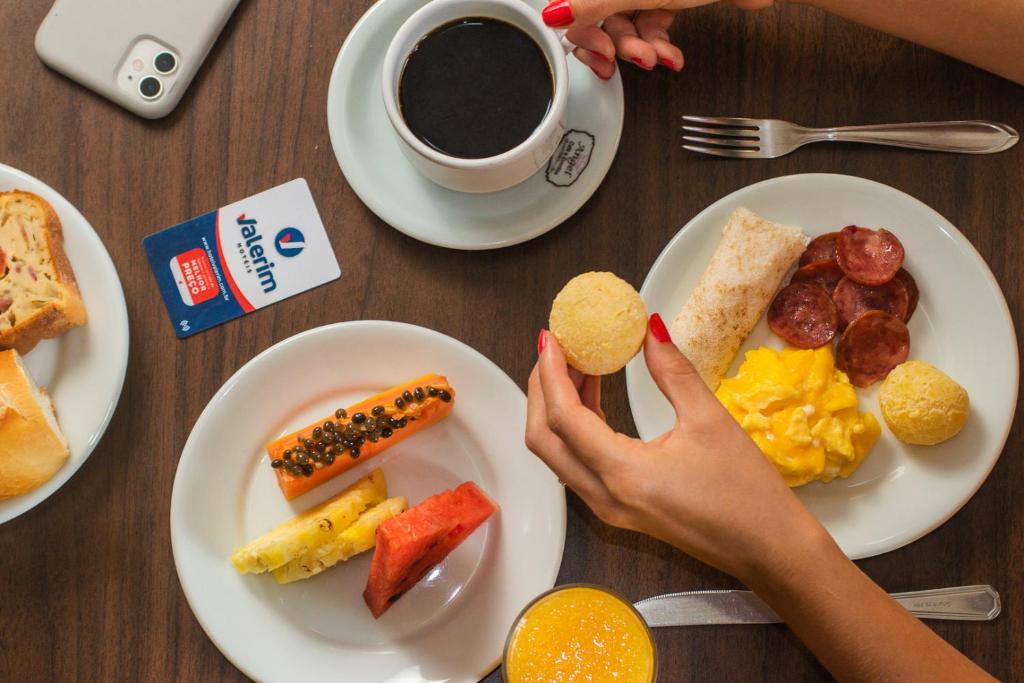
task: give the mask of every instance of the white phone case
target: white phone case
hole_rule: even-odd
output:
[[[169,114],[180,100],[239,0],[57,0],[36,33],[35,48],[40,57],[47,65],[142,117],[159,118]],[[160,72],[154,62],[155,56],[167,51],[176,59],[173,71]],[[161,89],[155,97],[146,97],[156,86],[146,78],[156,78]],[[165,66],[169,61],[165,56],[159,65]]]

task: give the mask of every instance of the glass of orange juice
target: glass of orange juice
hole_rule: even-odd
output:
[[[503,680],[507,683],[556,683],[564,681],[615,681],[619,683],[653,683],[657,675],[657,657],[653,638],[645,621],[629,602],[611,590],[591,584],[578,583],[559,586],[538,596],[521,611],[508,634],[503,657]]]

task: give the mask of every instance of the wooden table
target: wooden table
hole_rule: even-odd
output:
[[[610,269],[638,285],[667,240],[702,208],[731,191],[763,179],[799,172],[842,172],[878,180],[917,196],[955,223],[989,262],[1018,321],[1024,313],[1024,145],[997,156],[970,157],[852,146],[815,146],[776,161],[743,161],[701,159],[678,148],[678,115],[685,113],[781,117],[814,125],[943,119],[994,119],[1024,129],[1024,89],[939,55],[799,7],[784,7],[755,14],[720,8],[691,11],[673,29],[688,58],[682,74],[623,68],[627,106],[621,148],[605,183],[577,215],[549,234],[523,245],[491,253],[464,253],[425,246],[391,229],[367,210],[345,183],[330,146],[325,116],[327,83],[337,52],[367,2],[242,2],[177,111],[162,121],[143,121],[46,69],[33,53],[32,38],[49,1],[0,3],[0,160],[45,180],[79,208],[103,237],[123,280],[131,321],[132,354],[120,407],[104,439],[76,476],[46,503],[0,528],[0,680],[232,680],[244,678],[207,639],[186,603],[173,567],[167,510],[178,457],[194,422],[213,392],[250,357],[281,339],[324,323],[367,318],[402,320],[436,329],[476,347],[524,386],[551,298],[568,278],[584,270]],[[299,176],[307,178],[335,246],[343,248],[341,280],[182,342],[175,340],[140,244],[150,232]],[[903,549],[858,564],[884,588],[898,590],[975,583],[993,583],[1004,596],[1004,613],[995,623],[935,623],[938,632],[1001,679],[1024,679],[1024,657],[1017,646],[1024,628],[1024,507],[1017,496],[1024,476],[1020,420],[1016,422],[1005,454],[981,490],[948,524]],[[559,582],[586,580],[614,587],[632,599],[677,590],[735,587],[737,582],[650,538],[604,527],[570,494],[568,535]],[[817,680],[828,674],[784,626],[676,628],[657,632],[663,680]],[[621,374],[607,381],[606,410],[613,426],[634,434]]]

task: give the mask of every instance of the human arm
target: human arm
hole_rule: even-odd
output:
[[[1017,0],[906,0],[897,3],[887,0],[796,0],[877,30],[923,45],[1024,85],[1024,2]]]
[[[1024,3],[1020,0],[905,0],[789,0],[795,4],[808,5],[875,29],[929,47],[1024,85]],[[603,78],[609,78],[614,71],[614,55],[649,70],[659,63],[678,71],[683,65],[683,54],[670,40],[668,30],[677,11],[712,3],[716,0],[553,0],[544,11],[545,21],[554,26],[569,27],[568,38],[580,47],[573,53]],[[774,0],[721,0],[726,4],[750,10],[771,6]],[[602,29],[596,26],[603,20]]]
[[[660,319],[653,316],[644,347],[646,362],[656,383],[676,410],[676,424],[666,434],[646,443],[615,432],[605,424],[600,406],[600,379],[569,371],[555,338],[542,331],[540,356],[530,380],[526,444],[607,523],[652,535],[742,580],[771,605],[837,678],[848,680],[989,680],[986,674],[893,601],[850,562],[704,384],[694,369],[672,344]]]

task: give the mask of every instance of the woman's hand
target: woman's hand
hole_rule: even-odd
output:
[[[554,28],[568,28],[566,36],[575,46],[574,55],[603,79],[610,79],[614,73],[616,55],[646,70],[651,70],[660,64],[675,71],[682,70],[684,60],[682,51],[671,42],[668,32],[676,11],[714,3],[719,0],[555,0],[545,8],[542,15],[546,24]],[[774,0],[722,0],[730,4],[746,9],[757,9],[770,6]]]
[[[646,533],[672,544],[703,561],[745,580],[786,571],[789,564],[800,559],[794,549],[813,551],[834,545],[818,522],[802,506],[767,459],[708,389],[694,368],[671,341],[660,315],[651,316],[643,353],[652,376],[675,410],[676,423],[668,432],[648,443],[615,432],[605,423],[600,404],[600,379],[570,370],[555,338],[543,329],[539,340],[540,358],[530,377],[526,445],[534,452],[608,524]]]

